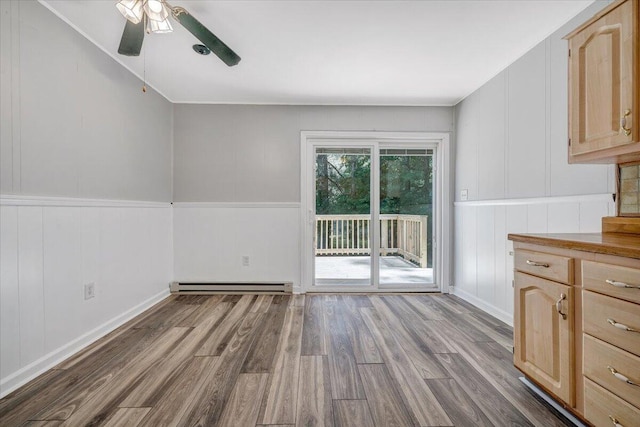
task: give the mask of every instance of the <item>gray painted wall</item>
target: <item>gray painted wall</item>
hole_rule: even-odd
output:
[[[201,105],[175,104],[174,112],[174,202],[300,202],[300,131],[305,130],[402,131],[425,131],[452,132],[454,127],[453,120],[453,109],[449,107],[377,107]]]
[[[567,60],[568,44],[562,37],[609,3],[600,1],[595,3],[461,102],[455,107],[456,125],[456,201],[460,196],[460,190],[468,188],[469,200],[501,199],[607,193],[612,190],[609,181],[610,167],[599,165],[569,165],[567,158]]]
[[[5,194],[137,200],[171,201],[172,104],[152,90],[142,93],[140,80],[36,1],[13,1],[1,1],[1,90],[0,193]]]

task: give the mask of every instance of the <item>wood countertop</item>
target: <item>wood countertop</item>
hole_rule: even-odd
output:
[[[517,242],[528,243],[589,252],[606,254],[626,257],[640,259],[640,235],[617,233],[547,233],[545,234],[509,234],[507,239]]]

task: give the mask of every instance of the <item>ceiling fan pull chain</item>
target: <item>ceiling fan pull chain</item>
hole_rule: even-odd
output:
[[[142,92],[145,93],[146,93],[147,90],[146,85],[146,48],[143,53],[143,83]],[[146,27],[146,22],[148,18],[145,14],[145,29]]]

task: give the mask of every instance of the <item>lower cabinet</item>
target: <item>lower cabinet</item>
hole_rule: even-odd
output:
[[[509,235],[514,242],[514,365],[566,408],[592,426],[640,427],[640,256],[629,257],[558,247],[557,240],[548,245],[527,243],[527,235]],[[640,239],[633,238],[630,244],[640,249]],[[572,241],[567,246],[577,245]]]
[[[573,351],[574,347],[573,312],[574,291],[571,286],[547,280],[517,271],[515,275],[514,360],[515,366],[570,407],[575,406]]]

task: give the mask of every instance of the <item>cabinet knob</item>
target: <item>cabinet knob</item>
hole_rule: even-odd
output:
[[[628,137],[631,133],[631,129],[629,126],[627,129],[627,122],[626,118],[631,115],[631,110],[627,108],[624,112],[624,114],[620,119],[620,131],[624,133]]]
[[[558,313],[562,316],[563,320],[566,320],[566,313],[563,313],[562,310],[562,301],[566,299],[566,295],[563,293],[561,293],[560,298],[556,303],[556,309]]]

